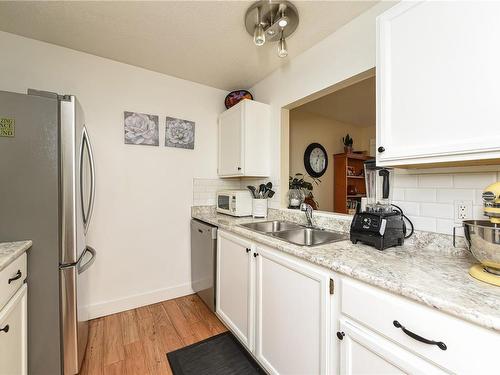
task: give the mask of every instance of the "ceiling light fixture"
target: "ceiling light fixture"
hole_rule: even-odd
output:
[[[262,25],[258,25],[255,27],[254,34],[254,42],[256,46],[261,46],[265,44],[265,35],[264,30]]]
[[[261,8],[257,8],[257,22],[254,29],[254,41],[255,45],[260,46],[264,45],[265,41],[265,35],[264,28],[262,24]]]
[[[287,44],[286,46],[286,41],[283,35],[282,35],[278,43],[278,55],[280,58],[284,58],[288,55]]]
[[[284,19],[280,19],[278,22],[278,25],[283,28],[287,26],[288,22],[286,18],[282,18]]]
[[[247,11],[245,18],[245,26],[249,34],[253,36],[255,45],[261,46],[268,42],[278,42],[278,56],[282,58],[286,57],[288,53],[286,42],[286,38],[290,36],[297,28],[299,21],[298,11],[294,5],[288,1],[272,0],[260,0],[252,5]]]

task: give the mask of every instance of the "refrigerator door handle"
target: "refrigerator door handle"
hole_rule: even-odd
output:
[[[95,196],[95,163],[91,144],[89,136],[86,128],[84,125],[82,136],[82,145],[80,159],[80,189],[82,209],[83,218],[83,222],[85,227],[85,233],[89,225],[93,209]],[[88,203],[86,208],[85,206],[83,191],[83,176],[84,172],[83,169],[84,147],[87,149],[89,159],[90,169],[90,197]]]
[[[80,260],[77,265],[78,274],[80,274],[84,272],[94,263],[96,256],[96,250],[90,246],[86,246],[86,248],[81,257]],[[83,265],[79,263],[84,259],[86,252],[88,252],[91,254],[91,258],[85,263]]]

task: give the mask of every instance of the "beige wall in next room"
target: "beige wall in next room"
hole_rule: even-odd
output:
[[[333,172],[333,155],[339,153],[343,152],[342,136],[343,138],[348,132],[354,140],[354,150],[359,151],[369,151],[370,139],[375,137],[375,127],[361,127],[336,121],[332,119],[298,109],[290,111],[290,176],[299,173],[306,174],[303,160],[304,152],[308,145],[314,142],[320,143],[327,150],[329,162],[328,168],[324,175],[320,178],[322,182],[318,186],[314,186],[314,195],[319,204],[319,209],[323,211],[333,211],[333,193],[334,189]]]

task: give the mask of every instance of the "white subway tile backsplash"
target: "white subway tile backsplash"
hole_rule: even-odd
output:
[[[475,192],[471,189],[437,189],[437,202],[446,203],[452,203],[456,200],[473,200]]]
[[[419,204],[415,202],[395,201],[393,203],[401,208],[406,215],[413,215],[418,216],[419,214]]]
[[[488,217],[484,215],[484,206],[482,205],[474,205],[473,208],[473,219],[478,220],[487,220],[488,218]]]
[[[456,223],[452,220],[448,219],[437,219],[436,227],[436,231],[443,234],[452,235],[453,233],[453,228],[454,226],[458,226],[461,224]],[[457,228],[457,230],[456,234],[462,236],[463,236],[463,229],[459,228]]]
[[[193,181],[193,205],[215,205],[215,198],[217,190],[230,189],[240,189],[240,179],[204,179],[194,178]]]
[[[395,187],[400,188],[406,188],[417,187],[418,176],[414,175],[396,174],[395,173],[394,179],[394,183]]]
[[[405,189],[405,201],[422,202],[435,202],[436,200],[436,189],[430,189],[424,188],[420,189],[414,188],[416,189]]]
[[[400,201],[401,201],[405,200],[405,196],[404,189],[395,188],[393,192],[393,200]]]
[[[193,205],[215,205],[215,200],[217,191],[229,189],[246,189],[247,184],[257,186],[262,183],[267,183],[269,179],[244,178],[228,179],[209,179],[193,178]],[[280,204],[279,185],[273,181],[273,190],[275,191],[275,195],[269,201],[269,206],[275,208],[280,208]]]
[[[474,204],[482,205],[483,203],[482,195],[483,191],[484,190],[475,190],[474,194],[474,198],[473,200]]]
[[[459,225],[454,219],[454,201],[459,200],[473,201],[473,219],[484,220],[482,193],[484,188],[491,183],[500,180],[500,172],[475,173],[436,174],[402,175],[395,175],[393,198],[395,203],[401,207],[415,223],[417,229],[437,232],[451,235],[454,226]],[[456,234],[463,235],[463,231],[458,230]],[[412,185],[415,183],[415,177],[417,181],[417,186]]]
[[[464,173],[447,174],[443,173],[435,174],[430,173],[422,174],[395,174],[393,197],[394,204],[400,206],[408,217],[414,222],[416,229],[447,234],[452,234],[453,227],[460,224],[454,222],[454,200],[466,200],[473,201],[473,219],[484,220],[482,202],[482,191],[487,185],[500,179],[500,172]],[[224,179],[193,179],[193,205],[215,205],[215,195],[218,190],[229,189],[245,189],[247,185],[257,185],[268,182],[270,179],[252,178]],[[273,189],[276,193],[273,198],[269,200],[269,207],[280,208],[281,204],[279,189],[279,181],[272,180]],[[464,235],[459,229],[456,234]]]
[[[457,174],[453,175],[454,185],[455,188],[471,188],[482,189],[492,183],[497,181],[496,173],[492,172],[490,173],[467,173]]]
[[[431,217],[411,216],[408,215],[413,224],[415,229],[418,230],[436,232],[437,221],[436,219]]]
[[[432,203],[420,203],[420,215],[424,216],[440,218],[449,219],[454,219],[454,204]]]
[[[449,188],[453,187],[453,178],[451,175],[431,174],[427,174],[418,176],[418,186],[424,188]]]

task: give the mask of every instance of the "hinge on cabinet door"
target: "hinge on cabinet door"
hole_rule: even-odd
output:
[[[329,291],[330,295],[333,295],[334,293],[334,280],[330,278],[329,285]]]

